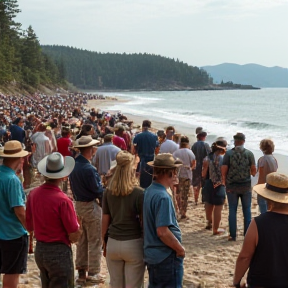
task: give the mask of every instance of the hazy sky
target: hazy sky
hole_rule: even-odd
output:
[[[270,67],[277,66],[288,68],[288,0],[45,0],[18,0],[19,7],[22,11],[17,19],[25,29],[31,24],[39,39],[41,44],[54,44],[70,46],[95,51],[104,52],[135,53],[144,52],[157,54],[181,60],[195,66],[215,65],[226,62],[242,64],[255,63]]]

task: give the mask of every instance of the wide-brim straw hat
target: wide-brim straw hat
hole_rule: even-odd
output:
[[[168,153],[161,153],[156,156],[154,161],[151,161],[147,163],[150,166],[158,168],[175,168],[179,167],[183,165],[183,163],[178,163],[180,162],[179,159],[175,159],[172,154]]]
[[[94,139],[89,135],[87,136],[82,136],[78,139],[76,140],[74,146],[72,147],[77,148],[82,148],[94,146],[99,143],[101,142],[99,141]]]
[[[0,157],[7,158],[13,158],[24,157],[28,155],[30,153],[27,151],[23,150],[23,148],[20,142],[16,140],[10,140],[12,141],[8,141],[4,144],[4,148],[0,150]]]
[[[59,152],[55,152],[43,158],[38,164],[38,171],[44,176],[51,179],[58,179],[66,177],[73,171],[75,165],[75,161],[73,157],[67,156],[64,158]]]
[[[117,166],[122,167],[126,166],[127,165],[132,165],[134,162],[135,156],[130,153],[130,152],[123,150],[124,151],[119,151],[116,156],[116,162]]]
[[[275,172],[271,173],[266,176],[266,183],[264,184],[259,184],[254,186],[253,189],[258,195],[260,195],[265,198],[279,203],[284,203],[288,204],[288,176]]]

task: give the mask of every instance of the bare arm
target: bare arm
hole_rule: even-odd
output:
[[[169,229],[167,226],[162,226],[164,227],[158,227],[157,230],[157,235],[164,244],[168,246],[175,251],[176,251],[176,256],[179,257],[185,257],[185,250],[178,240]]]
[[[82,234],[82,231],[79,226],[79,229],[75,232],[68,234],[69,239],[71,243],[75,243],[78,242],[79,239],[81,234]]]
[[[193,171],[196,167],[196,160],[194,160],[196,159],[192,160],[191,164],[191,168]]]
[[[103,214],[102,217],[102,239],[104,243],[104,239],[106,234],[111,221],[111,216],[108,214]]]
[[[258,232],[256,223],[254,219],[253,218],[248,229],[244,240],[243,245],[236,262],[233,284],[239,284],[242,278],[245,274],[248,269],[258,243]]]
[[[256,165],[252,165],[250,169],[250,172],[253,177],[255,176],[257,172]]]
[[[14,208],[14,212],[24,228],[27,230],[26,227],[25,209],[25,207],[21,206],[17,206],[15,207]]]
[[[221,167],[222,181],[223,185],[226,185],[226,179],[228,171],[228,165],[222,165]]]
[[[209,165],[207,160],[204,159],[203,161],[202,170],[202,178],[206,178],[208,170]]]

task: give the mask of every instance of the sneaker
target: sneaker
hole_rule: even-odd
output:
[[[103,275],[99,274],[96,274],[92,275],[88,275],[86,278],[87,281],[94,283],[100,283],[105,281],[105,279]]]

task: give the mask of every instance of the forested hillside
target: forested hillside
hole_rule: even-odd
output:
[[[78,49],[70,47],[58,46],[42,46],[42,50],[48,55],[52,57],[57,63],[63,63],[67,80],[77,87],[87,89],[152,89],[157,90],[174,89],[181,89],[189,87],[203,87],[212,84],[213,80],[209,76],[206,71],[197,67],[190,66],[180,61],[159,56],[160,55],[142,54],[129,54],[101,53]]]
[[[39,83],[44,85],[61,83],[64,79],[64,68],[61,62],[56,62],[43,53],[40,44],[34,31],[30,25],[26,30],[21,29],[21,24],[15,22],[15,17],[20,11],[18,8],[17,0],[0,0],[0,85],[5,85],[13,83],[21,88],[34,87],[38,87]]]

